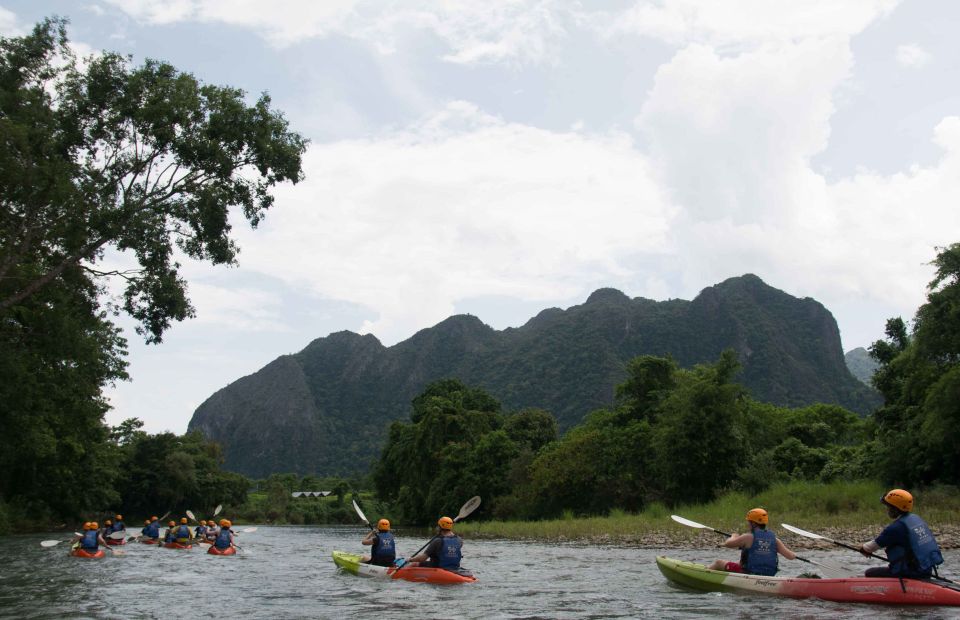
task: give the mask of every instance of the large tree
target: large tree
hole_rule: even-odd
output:
[[[148,341],[159,341],[172,320],[182,320],[193,313],[173,251],[177,247],[184,255],[218,264],[234,262],[237,253],[228,216],[231,208],[238,208],[254,227],[274,201],[269,189],[281,181],[299,182],[305,139],[289,130],[287,121],[272,108],[265,93],[249,106],[243,90],[204,84],[164,62],[150,60],[134,68],[129,59],[109,52],[77,62],[68,46],[64,20],[42,21],[27,37],[0,39],[0,312],[5,313],[60,280],[70,269],[80,269],[92,280],[115,274],[125,279],[124,309],[136,319]],[[97,267],[110,247],[135,255],[139,267],[122,273]]]
[[[266,94],[249,103],[243,91],[205,84],[163,62],[149,60],[135,68],[129,59],[108,52],[78,62],[69,49],[64,20],[48,19],[26,36],[0,39],[0,455],[0,506],[26,507],[35,519],[47,511],[65,516],[117,501],[114,485],[115,458],[102,417],[108,408],[102,387],[125,378],[126,341],[109,318],[117,309],[105,294],[111,276],[126,280],[122,308],[138,322],[138,330],[148,342],[158,342],[171,322],[193,314],[174,252],[218,264],[234,262],[237,253],[228,216],[235,208],[255,227],[272,203],[271,187],[282,181],[299,182],[305,142],[271,106]],[[136,268],[120,271],[104,262],[108,248],[134,256]]]

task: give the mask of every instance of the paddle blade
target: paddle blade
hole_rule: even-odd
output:
[[[468,516],[479,507],[482,499],[478,496],[474,496],[463,505],[454,521],[455,522],[459,521]]]
[[[243,533],[249,533],[256,532],[258,528],[256,527],[249,527],[241,530],[239,530]]]
[[[357,500],[353,500],[352,503],[354,508],[356,512],[363,522],[369,525],[369,521],[368,520],[356,501]]]
[[[791,525],[784,523],[780,525],[785,529],[801,536],[813,539],[826,540],[830,541],[830,539],[814,533],[806,531]]]
[[[197,522],[197,520],[194,515],[190,510],[186,510],[185,513],[191,520]]]
[[[677,515],[671,515],[671,519],[676,522],[686,526],[695,528],[704,529],[714,529],[702,524],[698,523]]]
[[[45,540],[40,543],[42,547],[52,547],[66,541],[60,540]]]
[[[215,517],[220,513],[222,509],[222,505],[218,505],[215,509],[213,516]]]

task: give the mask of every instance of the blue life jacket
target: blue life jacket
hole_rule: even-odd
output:
[[[160,533],[159,530],[160,526],[158,522],[152,522],[144,528],[143,533],[146,537],[151,538],[159,538]]]
[[[462,541],[459,536],[440,536],[441,542],[436,559],[436,564],[439,568],[450,569],[459,569],[462,556],[461,549],[462,545]]]
[[[177,530],[175,536],[176,542],[181,543],[185,543],[189,542],[190,538],[190,532],[189,527],[185,524],[181,524]]]
[[[174,533],[175,531],[173,527],[168,527],[165,533],[164,538],[164,542],[174,542]]]
[[[217,536],[215,540],[214,546],[219,549],[228,549],[231,545],[231,532],[229,528],[222,528],[220,532]]]
[[[80,543],[81,548],[85,550],[96,551],[98,548],[98,530],[86,530],[81,538]]]
[[[388,565],[392,564],[396,557],[395,540],[391,532],[379,532],[374,541],[371,552],[371,563],[383,565]]]
[[[111,526],[111,533],[112,533],[126,530],[125,525],[122,521],[118,521]]]
[[[741,553],[741,565],[747,574],[774,576],[778,570],[777,543],[776,535],[771,531],[755,527],[752,532],[753,542],[750,548]]]
[[[206,530],[207,530],[206,526],[196,526],[194,533],[194,537],[200,539],[205,538]]]
[[[939,547],[928,525],[918,516],[912,513],[908,513],[898,518],[906,530],[909,542],[909,548],[897,545],[888,547],[886,551],[891,573],[896,576],[931,576],[933,568],[943,563],[944,560]]]

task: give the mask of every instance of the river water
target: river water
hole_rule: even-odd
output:
[[[244,550],[235,557],[212,557],[203,550],[178,551],[133,544],[123,547],[125,555],[92,561],[67,556],[67,543],[43,549],[38,542],[58,535],[26,535],[0,538],[0,617],[5,618],[304,618],[731,618],[871,618],[960,618],[960,608],[897,608],[690,591],[669,584],[654,565],[657,554],[704,562],[717,558],[736,559],[730,550],[655,550],[505,541],[465,541],[463,566],[480,578],[478,583],[447,587],[358,577],[338,571],[329,557],[332,550],[363,551],[359,541],[367,530],[348,527],[261,527],[255,532],[240,535],[237,540]],[[805,551],[804,556],[861,569],[870,562],[851,552]],[[410,554],[427,541],[415,535],[398,536],[400,552]],[[781,574],[797,574],[807,566],[781,560]],[[960,552],[946,553],[948,573],[956,575]]]

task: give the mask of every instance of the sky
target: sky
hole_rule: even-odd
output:
[[[521,325],[544,308],[580,305],[596,288],[614,287],[632,297],[693,299],[703,288],[749,272],[788,294],[819,300],[838,321],[845,352],[882,338],[887,318],[912,315],[925,298],[937,249],[960,241],[960,3],[949,0],[603,0],[580,2],[510,0],[393,2],[349,0],[102,0],[96,1],[0,0],[0,35],[18,36],[48,15],[69,17],[71,41],[81,53],[121,52],[138,64],[149,58],[165,60],[205,82],[242,88],[253,98],[266,91],[294,129],[310,139],[302,183],[276,188],[276,203],[256,231],[235,217],[235,237],[241,247],[238,267],[215,267],[186,260],[182,266],[198,316],[170,328],[160,345],[145,345],[127,320],[130,380],[110,388],[109,424],[138,416],[149,432],[184,432],[195,408],[218,389],[335,331],[371,333],[389,347],[453,314],[470,313],[496,329]]]

